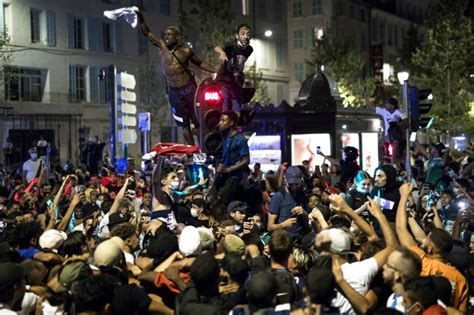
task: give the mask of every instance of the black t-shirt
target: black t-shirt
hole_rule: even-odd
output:
[[[244,48],[239,47],[235,42],[231,43],[227,43],[224,47],[224,50],[226,54],[228,60],[225,65],[224,72],[221,78],[223,81],[228,82],[232,84],[236,84],[241,87],[243,86],[245,79],[243,72],[244,67],[246,61],[253,51],[253,49],[250,45]]]
[[[357,173],[360,169],[359,165],[353,161],[346,161],[342,160],[340,161],[341,173],[341,182],[345,184],[349,181],[352,182]]]
[[[151,300],[143,289],[133,285],[123,284],[125,285],[118,285],[115,287],[114,294],[112,302],[112,314],[122,314],[126,315],[131,314],[142,314],[147,313],[148,308],[151,302]]]

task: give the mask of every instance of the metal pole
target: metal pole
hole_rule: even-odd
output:
[[[115,167],[116,163],[117,147],[117,129],[116,100],[117,88],[115,82],[116,69],[114,65],[109,65],[107,69],[107,74],[106,78],[108,81],[110,88],[110,148],[110,160],[111,166]]]
[[[408,80],[405,80],[403,86],[403,103],[405,112],[407,116],[408,124],[408,125],[405,132],[406,133],[405,162],[405,168],[407,173],[408,179],[410,182],[413,178],[412,177],[411,162],[410,155],[410,146],[411,124],[411,117],[409,100],[408,95]]]

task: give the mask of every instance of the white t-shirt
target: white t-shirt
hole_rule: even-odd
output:
[[[403,305],[403,295],[399,294],[392,293],[389,297],[387,301],[387,308],[395,309],[400,312],[405,313],[405,309]]]
[[[383,117],[384,121],[384,135],[387,139],[388,135],[388,129],[390,125],[391,122],[395,122],[407,118],[406,114],[399,109],[397,109],[392,113],[386,109],[381,107],[376,107],[376,114],[380,115]]]
[[[42,159],[38,159],[35,161],[34,161],[30,159],[23,163],[23,171],[26,171],[26,179],[29,184],[36,175],[40,166],[41,160]]]
[[[16,314],[21,315],[25,315],[30,314],[35,311],[37,302],[39,298],[37,295],[31,292],[25,292],[25,294],[23,298],[21,306],[21,310]]]
[[[369,289],[371,282],[376,275],[378,271],[378,266],[377,262],[375,258],[372,257],[359,262],[341,264],[341,268],[345,281],[356,291],[361,295],[365,295]],[[356,314],[352,307],[350,303],[344,295],[337,291],[336,299],[335,297],[332,302],[332,306],[338,307],[341,313]]]
[[[124,251],[123,251],[126,262],[127,263],[134,265],[135,263],[135,258],[133,254],[128,253]]]

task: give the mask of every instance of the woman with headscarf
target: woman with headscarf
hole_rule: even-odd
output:
[[[375,170],[374,183],[374,187],[370,194],[371,198],[376,199],[383,211],[389,222],[395,222],[396,209],[397,209],[400,198],[399,189],[400,184],[397,180],[397,173],[395,168],[391,165],[381,165]]]

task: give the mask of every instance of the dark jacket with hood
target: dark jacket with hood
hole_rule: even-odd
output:
[[[399,188],[400,184],[397,180],[397,173],[395,168],[391,165],[381,165],[375,170],[375,174],[379,170],[383,171],[386,175],[387,179],[386,185],[382,187],[374,187],[370,193],[371,199],[376,197],[395,202],[391,210],[383,209],[383,213],[386,215],[388,222],[395,222],[395,218],[398,205],[400,199]]]

